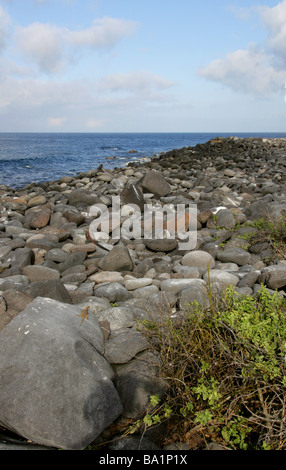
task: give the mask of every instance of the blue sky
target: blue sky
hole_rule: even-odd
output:
[[[286,1],[258,0],[205,0],[198,2],[191,0],[56,0],[0,0],[0,132],[243,132],[286,132]]]

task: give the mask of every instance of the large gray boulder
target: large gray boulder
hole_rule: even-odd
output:
[[[276,289],[283,288],[286,284],[286,265],[282,264],[277,264],[279,265],[274,265],[268,266],[264,268],[259,278],[259,281],[264,283],[271,289]]]
[[[0,425],[38,444],[57,448],[78,450],[83,449],[100,435],[122,412],[122,404],[113,382],[115,373],[104,357],[104,339],[97,318],[92,312],[85,315],[85,310],[77,306],[68,305],[51,299],[38,297],[34,300],[7,325],[0,333]]]
[[[121,193],[121,202],[124,204],[131,204],[135,205],[139,207],[141,212],[143,212],[145,203],[143,194],[139,188],[135,185],[131,183],[127,185],[126,186]]]
[[[106,271],[115,271],[119,272],[126,271],[132,271],[133,267],[133,263],[128,250],[125,246],[117,245],[106,255],[99,261],[98,265],[101,270]]]
[[[205,270],[214,268],[215,264],[215,260],[212,255],[204,251],[194,250],[184,255],[182,259],[181,264],[184,266],[195,267],[200,268]]]
[[[221,252],[217,253],[217,259],[222,262],[225,263],[232,262],[230,263],[235,263],[240,266],[242,266],[250,263],[251,259],[251,254],[247,251],[242,248],[226,248]]]
[[[166,180],[163,175],[155,170],[151,170],[151,171],[146,173],[142,179],[138,181],[138,186],[142,187],[144,192],[148,192],[153,193],[156,197],[161,197],[165,196],[169,194],[171,190],[171,186],[170,185]]]

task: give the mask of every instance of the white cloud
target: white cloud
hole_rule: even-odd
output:
[[[87,121],[85,125],[87,129],[92,130],[96,130],[102,126],[104,124],[105,120],[103,119],[95,119],[94,118],[87,120]]]
[[[66,122],[66,118],[64,117],[58,117],[54,118],[48,118],[48,123],[49,127],[60,127]]]
[[[203,67],[199,69],[199,74],[208,79],[218,82],[231,88],[236,91],[241,91],[249,93],[256,93],[262,95],[267,95],[274,92],[281,91],[286,79],[286,75],[285,71],[281,71],[276,69],[270,64],[268,55],[264,52],[250,46],[247,50],[238,50],[229,54],[223,59],[218,59],[211,62],[207,67]]]
[[[10,18],[1,5],[0,6],[0,51],[3,49],[6,43],[6,39],[9,33],[8,32],[8,27],[10,23]]]
[[[64,55],[64,44],[61,29],[53,25],[35,22],[26,27],[18,27],[16,36],[19,48],[25,56],[29,57],[32,61],[36,62],[41,71],[53,73],[59,71],[62,67]]]
[[[106,77],[100,81],[98,86],[101,91],[123,91],[141,93],[149,93],[153,90],[160,90],[167,89],[173,86],[174,82],[169,81],[158,75],[153,74],[147,71],[136,71],[132,73],[121,73],[110,75]]]
[[[201,67],[198,71],[199,75],[207,79],[218,82],[236,91],[240,91],[265,96],[282,91],[286,81],[286,0],[284,0],[273,8],[267,7],[257,7],[256,10],[262,22],[268,31],[268,36],[265,42],[260,44],[249,44],[248,49],[234,51],[223,58],[214,60],[205,67]]]
[[[133,35],[137,26],[136,22],[107,17],[103,17],[105,18],[94,20],[93,24],[91,27],[84,30],[74,31],[70,31],[66,30],[64,35],[67,41],[71,44],[79,46],[89,46],[96,49],[108,49],[114,45],[123,38]]]
[[[269,50],[273,54],[278,58],[285,67],[286,65],[286,0],[284,0],[272,8],[268,7],[264,7],[260,9],[260,15],[264,25],[269,31],[269,36],[266,42],[266,46]]]
[[[74,60],[75,54],[75,50],[88,47],[96,50],[109,49],[115,46],[121,39],[133,35],[137,27],[137,23],[113,18],[106,17],[94,21],[92,26],[83,30],[73,31],[67,28],[61,28],[52,24],[35,22],[26,27],[18,27],[16,35],[17,43],[19,48],[26,57],[35,62],[41,71],[47,73],[56,73],[61,71],[67,63]]]

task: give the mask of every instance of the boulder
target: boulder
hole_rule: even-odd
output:
[[[143,212],[144,208],[145,201],[144,200],[143,194],[139,188],[136,185],[132,184],[128,184],[123,190],[120,195],[121,199],[121,203],[126,204],[133,204],[139,207],[140,211]]]
[[[216,217],[216,224],[219,228],[232,229],[235,227],[235,218],[233,214],[233,211],[229,209],[221,209],[217,212]]]
[[[30,282],[42,281],[52,279],[59,279],[60,277],[60,273],[56,269],[52,269],[48,267],[39,265],[31,265],[23,268],[22,269],[23,275],[27,276],[29,278]]]
[[[9,264],[10,268],[7,269],[1,273],[1,277],[6,277],[12,274],[21,274],[21,269],[25,266],[33,264],[35,257],[33,250],[28,247],[24,247],[22,248],[18,248],[12,251],[4,258],[2,262]]]
[[[86,257],[86,253],[80,252],[75,252],[77,253],[72,253],[67,257],[65,261],[59,264],[58,268],[60,272],[63,272],[71,268],[72,267],[77,266],[82,264]]]
[[[0,297],[0,331],[19,313],[26,308],[29,303],[33,301],[33,298],[24,292],[18,290],[12,289],[4,291]]]
[[[260,273],[259,271],[255,271],[255,270],[248,273],[247,273],[242,277],[237,285],[238,288],[251,288],[256,282]]]
[[[95,315],[85,314],[79,307],[71,306],[52,300],[38,297],[11,321],[0,333],[0,353],[1,357],[0,372],[0,425],[36,443],[56,448],[71,450],[82,450],[98,437],[122,412],[122,404],[113,383],[114,373],[104,356],[104,343],[102,333]]]
[[[97,199],[97,196],[96,196],[90,192],[82,189],[76,189],[71,192],[68,196],[68,204],[72,206],[79,207],[87,207],[92,205],[96,203]]]
[[[187,279],[183,278],[185,279],[168,279],[161,281],[161,291],[165,291],[172,294],[178,294],[178,292],[187,287],[195,286],[195,288],[199,288],[203,285],[205,285],[205,281],[202,279]]]
[[[110,283],[101,284],[99,285],[94,287],[94,295],[97,297],[107,299],[111,302],[116,302],[123,301],[127,300],[131,298],[131,294],[129,292],[123,285],[117,282],[112,282]]]
[[[203,275],[203,279],[208,283],[210,281],[211,283],[221,287],[224,288],[231,285],[236,286],[237,285],[239,281],[239,277],[233,274],[223,270],[215,269],[213,269],[208,272],[207,272]]]
[[[119,306],[117,307],[112,307],[102,311],[97,314],[97,320],[101,323],[108,321],[109,325],[111,331],[117,330],[121,328],[128,328],[134,325],[134,320],[131,307]]]
[[[151,170],[151,171],[146,173],[144,176],[138,183],[143,189],[143,191],[151,193],[158,197],[161,197],[165,196],[169,194],[171,190],[171,186],[170,185],[166,180],[163,175],[155,170]]]
[[[106,271],[102,271],[104,272],[99,272],[91,275],[90,277],[89,275],[89,280],[96,283],[97,284],[115,282],[123,283],[124,279],[120,273],[116,271],[114,272]]]
[[[133,263],[128,250],[125,246],[118,245],[113,248],[109,253],[104,256],[105,257],[98,262],[98,267],[104,271],[120,271],[118,272],[127,271],[132,271],[133,267]]]
[[[183,289],[179,293],[179,301],[181,309],[185,309],[188,311],[196,307],[196,303],[204,309],[207,309],[210,305],[208,294],[206,287],[202,284],[200,285],[192,285]]]
[[[270,205],[266,202],[262,200],[259,200],[252,203],[245,209],[245,216],[251,220],[255,220],[261,218],[266,217],[266,218],[270,216],[272,211]]]
[[[28,202],[28,208],[34,207],[46,204],[47,200],[45,196],[41,195],[39,195],[37,196],[31,197]]]
[[[217,259],[222,262],[225,263],[235,263],[240,266],[242,266],[250,263],[251,258],[251,254],[247,251],[242,248],[226,248],[222,251],[217,253]]]
[[[116,388],[123,404],[123,415],[129,418],[137,419],[141,417],[144,413],[152,395],[158,395],[162,399],[166,392],[166,382],[159,378],[160,368],[160,361],[157,355],[150,350],[145,350],[140,352],[128,363],[115,366],[116,374]]]
[[[61,263],[67,260],[68,256],[69,256],[68,253],[63,250],[59,248],[53,248],[46,252],[45,257],[46,260],[51,260],[57,263]]]
[[[284,287],[286,284],[286,266],[282,264],[281,265],[277,264],[279,265],[272,265],[267,267],[262,271],[260,280],[266,283],[267,287],[271,289],[278,289]]]
[[[142,288],[148,286],[152,284],[152,279],[150,278],[145,277],[143,278],[138,279],[136,278],[129,278],[125,280],[124,285],[127,290],[132,291],[136,289]]]
[[[34,211],[28,213],[26,217],[27,221],[26,222],[31,229],[39,229],[44,227],[48,225],[51,215],[51,209],[48,207],[43,207],[42,209],[38,210],[32,210]]]
[[[174,250],[178,247],[178,242],[176,239],[168,238],[163,238],[161,239],[146,240],[144,241],[146,248],[147,248],[152,251],[159,252],[170,252]]]
[[[158,293],[159,291],[158,287],[155,285],[149,285],[149,286],[138,288],[132,291],[132,296],[138,298],[143,299],[147,299],[151,296]]]
[[[205,269],[205,270],[213,268],[215,264],[215,260],[212,255],[207,252],[203,251],[195,250],[184,255],[182,259],[181,264],[184,266],[195,267]]]
[[[105,344],[105,351],[104,356],[110,364],[124,364],[130,362],[138,353],[148,349],[150,347],[147,341],[142,334],[138,331],[132,328],[121,328],[113,332],[108,340]]]
[[[33,282],[27,290],[28,294],[35,299],[38,296],[56,300],[67,303],[72,303],[71,297],[70,297],[69,293],[61,281],[57,279],[48,279],[50,280],[39,281]]]
[[[17,290],[18,288],[20,291],[24,291],[29,288],[30,282],[30,281],[28,277],[24,275],[13,275],[15,276],[10,276],[3,279],[0,279],[0,290],[4,290],[2,291],[13,289]]]

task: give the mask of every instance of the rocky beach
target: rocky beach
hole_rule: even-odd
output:
[[[143,415],[151,395],[165,396],[165,384],[160,373],[160,361],[137,326],[142,321],[162,322],[170,315],[184,315],[193,301],[208,309],[207,286],[210,282],[219,293],[231,284],[239,295],[257,295],[263,283],[271,293],[277,290],[285,296],[286,278],[286,261],[279,257],[269,242],[248,243],[249,236],[258,230],[253,223],[263,217],[280,218],[286,213],[286,139],[218,137],[206,143],[174,150],[142,162],[134,162],[123,168],[107,169],[102,166],[73,177],[69,176],[47,183],[32,183],[22,188],[0,187],[0,449],[35,448],[81,450],[114,434],[110,430],[120,420],[137,420]],[[191,248],[181,249],[182,240],[177,232],[171,233],[164,218],[162,235],[151,238],[125,236],[121,229],[129,224],[131,213],[133,225],[144,227],[144,209],[147,204],[159,212],[161,208],[192,207],[196,209],[196,239]],[[120,196],[120,216],[108,233],[89,229],[98,216],[90,209],[101,204],[105,208],[108,221],[112,210],[112,200]],[[154,450],[163,448],[157,439],[135,436],[111,441],[107,448],[113,450],[131,449]],[[140,209],[133,215],[132,204]],[[118,236],[111,237],[112,228]]]

